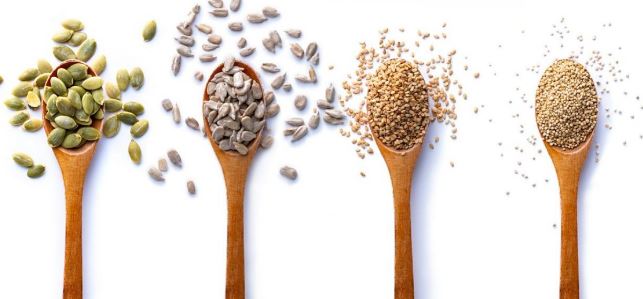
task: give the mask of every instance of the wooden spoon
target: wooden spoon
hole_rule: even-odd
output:
[[[587,137],[586,141],[573,150],[568,150],[558,147],[552,146],[545,142],[545,147],[551,158],[556,171],[559,184],[561,200],[561,254],[560,277],[560,299],[579,299],[579,277],[578,254],[577,227],[577,194],[580,175],[588,153],[593,136],[593,132]]]
[[[410,200],[412,185],[412,180],[416,162],[423,148],[423,142],[419,142],[409,149],[404,151],[400,151],[390,148],[381,141],[376,134],[372,135],[386,163],[391,179],[394,198],[395,240],[395,272],[394,299],[410,299],[414,298],[413,260],[412,248],[411,217]]]
[[[64,182],[66,201],[65,259],[63,295],[63,299],[75,299],[82,298],[83,294],[82,261],[82,202],[85,177],[96,148],[97,142],[87,142],[77,149],[67,149],[60,147],[53,148],[54,154],[60,166]],[[46,82],[45,86],[50,86],[51,77],[56,77],[57,69],[66,68],[77,63],[87,64],[78,60],[66,60],[54,69]],[[47,109],[47,99],[42,100],[42,113],[44,129],[47,136],[54,128],[45,117]],[[103,124],[102,120],[93,120],[92,126],[100,131]],[[88,65],[88,74],[95,76],[95,71]]]
[[[236,152],[221,150],[215,142],[210,128],[207,121],[207,116],[204,115],[203,124],[204,122],[205,132],[220,163],[223,172],[227,193],[228,224],[227,227],[227,255],[226,278],[226,299],[241,299],[245,298],[245,278],[244,247],[244,196],[246,180],[249,167],[258,147],[262,135],[263,129],[258,132],[256,138],[252,143],[248,145],[248,151],[247,155],[242,155]],[[242,67],[247,75],[261,86],[261,81],[258,75],[251,67],[244,63],[239,61],[235,61],[234,65]],[[211,81],[217,73],[221,72],[224,64],[220,64],[212,73],[207,82]],[[207,102],[209,98],[206,87],[204,91],[203,102]]]

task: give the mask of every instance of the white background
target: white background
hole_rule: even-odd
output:
[[[591,151],[578,195],[582,298],[643,298],[642,194],[640,180],[643,121],[641,103],[633,99],[640,91],[642,58],[640,9],[615,3],[541,1],[526,5],[516,3],[399,1],[243,1],[241,12],[221,21],[205,13],[211,8],[203,0],[200,21],[213,25],[224,38],[224,47],[215,53],[221,58],[235,51],[235,42],[243,34],[258,52],[247,60],[255,66],[268,59],[284,66],[291,79],[306,66],[293,61],[286,46],[273,58],[259,43],[269,30],[297,27],[305,31],[300,44],[317,41],[321,50],[320,81],[314,89],[296,86],[292,94],[276,93],[282,112],[270,124],[277,136],[274,148],[257,154],[248,181],[246,197],[246,288],[248,299],[393,298],[393,228],[392,193],[385,164],[378,154],[359,160],[350,142],[325,123],[296,145],[279,135],[285,118],[300,114],[291,103],[298,91],[314,100],[323,96],[323,88],[332,81],[339,87],[346,74],[354,70],[359,40],[376,46],[378,29],[405,27],[412,37],[417,29],[438,33],[446,21],[448,38],[442,50],[457,49],[456,70],[470,100],[458,103],[458,140],[450,140],[445,126],[433,124],[428,137],[442,136],[435,150],[425,148],[416,169],[412,204],[416,298],[558,298],[560,229],[558,188],[552,164],[545,153],[536,154],[543,144],[527,145],[527,136],[537,135],[531,103],[539,75],[525,72],[527,65],[548,65],[554,57],[565,57],[573,47],[553,50],[551,56],[543,57],[543,44],[556,44],[550,33],[563,16],[572,31],[582,34],[588,46],[592,35],[600,36],[589,48],[612,53],[630,79],[612,89],[611,97],[604,97],[596,139],[600,146],[600,162],[596,165]],[[226,199],[222,175],[209,143],[200,134],[174,124],[159,104],[164,97],[178,102],[185,116],[199,117],[203,85],[190,77],[196,69],[208,74],[214,66],[186,60],[179,78],[171,76],[170,65],[175,46],[175,25],[183,19],[195,1],[4,1],[0,6],[1,55],[0,74],[6,79],[0,90],[3,100],[8,97],[20,71],[43,57],[53,62],[51,35],[61,29],[58,22],[70,16],[84,20],[87,33],[98,40],[98,53],[107,55],[108,67],[103,76],[112,81],[118,68],[141,66],[147,77],[142,91],[128,90],[122,98],[144,102],[151,129],[140,141],[144,157],[141,166],[132,165],[127,155],[128,127],[122,127],[119,137],[101,140],[87,179],[84,202],[84,298],[223,298],[225,283]],[[5,124],[11,113],[2,107],[0,117],[0,298],[60,298],[62,290],[65,210],[61,174],[42,131],[31,135]],[[185,160],[182,170],[171,166],[165,184],[151,182],[145,171],[170,148],[177,148]],[[247,25],[243,33],[231,35],[225,25],[269,4],[281,10],[282,16],[259,26]],[[45,177],[33,181],[9,158],[16,151],[26,152],[48,167]],[[141,42],[140,31],[147,20],[156,19],[160,27],[152,43]],[[297,182],[286,181],[277,171],[285,163],[299,169]],[[198,195],[189,196],[184,185],[188,179],[196,180]],[[482,74],[479,80],[461,70],[464,63]],[[622,110],[622,114],[606,118],[605,108]],[[526,180],[514,174],[514,169],[529,176]],[[273,77],[263,74],[266,85]],[[472,108],[485,106],[476,115]],[[526,148],[521,155],[513,147]],[[524,92],[527,104],[519,99]],[[615,129],[604,129],[607,122]]]

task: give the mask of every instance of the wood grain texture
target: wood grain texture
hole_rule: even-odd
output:
[[[409,150],[404,152],[392,150],[375,138],[376,143],[387,165],[390,175],[394,197],[395,241],[395,272],[394,295],[394,299],[410,299],[414,298],[414,287],[413,264],[411,220],[411,215],[410,202],[412,186],[412,180],[416,162],[422,150],[422,143],[418,144]]]
[[[577,221],[577,195],[580,176],[591,144],[592,136],[590,135],[584,143],[574,150],[565,150],[561,148],[551,146],[545,142],[545,146],[552,160],[556,171],[559,184],[561,200],[561,254],[560,277],[560,299],[578,299],[580,294],[579,283],[578,244]]]
[[[76,149],[65,149],[61,147],[52,148],[61,170],[65,187],[66,209],[65,252],[63,295],[63,299],[79,299],[83,297],[82,239],[82,211],[83,193],[86,175],[88,169],[96,149],[97,142],[89,142]],[[84,62],[76,60],[67,60],[54,69],[46,82],[46,86],[50,86],[50,80],[59,68],[67,68],[73,64],[80,63],[85,64]],[[43,123],[46,136],[53,128],[47,119],[45,119],[47,101],[44,98],[42,102]],[[94,120],[92,126],[100,131],[102,128],[102,120]],[[88,73],[94,76],[96,75],[93,69],[88,66]]]
[[[263,129],[259,131],[256,138],[248,147],[248,154],[244,156],[234,152],[221,150],[212,137],[212,133],[207,121],[207,117],[205,115],[203,119],[206,134],[217,157],[221,166],[225,182],[227,194],[228,222],[227,235],[226,291],[225,299],[241,299],[245,298],[245,272],[244,249],[244,200],[245,188],[248,171],[261,139]],[[256,72],[249,66],[236,60],[235,65],[243,67],[246,74],[261,85],[260,79]],[[213,71],[206,84],[218,73],[223,69],[223,63]],[[204,89],[203,102],[209,101],[207,90]]]

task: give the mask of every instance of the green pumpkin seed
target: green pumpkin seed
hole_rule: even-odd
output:
[[[135,114],[126,111],[122,111],[117,114],[118,119],[122,122],[126,124],[131,125],[135,124],[138,120]]]
[[[71,88],[70,86],[68,93],[72,90],[76,93],[82,98],[87,91],[83,88],[79,86],[72,86]],[[69,94],[68,95],[69,97]]]
[[[69,40],[68,39],[69,44],[76,47],[82,44],[87,38],[87,34],[83,32],[74,32],[71,36]]]
[[[0,74],[0,86],[4,81],[4,80],[2,76]]]
[[[149,122],[146,120],[141,120],[137,122],[131,127],[130,132],[133,137],[138,138],[142,137],[147,131],[149,127]]]
[[[14,126],[20,126],[24,124],[30,117],[29,113],[27,111],[23,110],[22,110],[13,115],[9,120],[9,123]]]
[[[33,118],[24,123],[23,126],[24,129],[29,132],[34,132],[38,131],[42,128],[43,124],[42,120],[41,119]]]
[[[106,62],[106,57],[103,55],[101,55],[97,57],[92,65],[92,67],[93,69],[97,75],[101,75],[104,70],[105,70],[107,61]]]
[[[113,137],[114,136],[119,132],[120,128],[120,124],[121,124],[116,115],[115,115],[106,119],[103,125],[103,135],[109,138]]]
[[[60,115],[55,117],[54,121],[58,127],[69,130],[74,129],[78,126],[77,125],[76,121],[71,117],[64,115]]]
[[[144,28],[143,31],[142,35],[145,42],[146,41],[147,42],[152,40],[154,37],[156,33],[156,28],[157,26],[155,21],[153,20],[147,23]]]
[[[10,98],[4,101],[4,105],[9,109],[15,111],[26,109],[26,107],[25,103],[22,99],[15,97],[11,98]]]
[[[64,86],[69,87],[73,86],[74,81],[72,76],[70,72],[67,69],[59,68],[56,73],[56,77],[62,81],[66,85]]]
[[[53,94],[47,98],[47,111],[55,114],[58,113],[58,110],[56,106],[57,96],[58,95]]]
[[[18,79],[21,81],[33,81],[39,74],[39,72],[37,68],[27,68],[19,75]]]
[[[101,88],[103,83],[103,80],[99,77],[91,77],[86,79],[82,82],[81,86],[87,90],[96,90]]]
[[[28,82],[21,82],[13,89],[12,94],[16,97],[26,97],[27,93],[32,90],[32,84]]]
[[[62,26],[66,29],[76,31],[80,31],[84,29],[84,25],[80,20],[74,19],[67,19],[62,22]]]
[[[128,147],[128,152],[131,160],[136,164],[140,164],[142,155],[140,146],[136,142],[133,138]]]
[[[117,84],[120,90],[123,91],[127,90],[129,86],[130,82],[130,77],[129,72],[125,69],[120,69],[117,71],[116,78]]]
[[[137,67],[135,67],[130,71],[129,76],[130,80],[130,84],[133,88],[137,90],[141,88],[143,86],[144,80],[144,74],[141,68]]]
[[[44,89],[44,98],[48,99],[51,95],[55,95],[55,93],[54,93],[52,88],[49,86],[45,86]]]
[[[65,96],[67,93],[67,88],[64,82],[60,79],[56,77],[51,77],[50,82],[51,87],[56,94],[60,96]]]
[[[51,65],[48,61],[43,59],[39,59],[37,62],[37,67],[39,71],[39,73],[43,74],[46,73],[51,73],[53,69]]]
[[[68,89],[67,99],[68,97],[72,104],[72,106],[76,109],[81,109],[82,107],[82,101],[81,103],[82,98],[75,89]]]
[[[48,138],[48,144],[52,147],[57,147],[61,145],[66,135],[66,130],[61,128],[55,128],[49,133]]]
[[[94,101],[92,94],[88,93],[86,93],[82,98],[82,110],[88,115],[92,115],[92,112],[94,112],[94,105],[97,105]]]
[[[118,112],[122,110],[123,106],[122,102],[118,100],[109,98],[104,101],[104,106],[106,111],[112,113]]]
[[[12,157],[16,164],[26,168],[32,167],[34,164],[33,159],[28,155],[27,154],[18,152],[13,154]]]
[[[96,42],[94,39],[90,38],[86,40],[79,46],[79,47],[76,54],[77,58],[82,61],[86,62],[91,59],[91,57],[95,54],[96,48]]]
[[[36,108],[40,106],[41,102],[39,95],[33,92],[35,91],[30,91],[27,96],[26,99],[28,106],[32,108]]]
[[[107,82],[105,85],[105,89],[106,93],[109,98],[118,99],[120,99],[121,93],[120,89],[113,83],[111,82]]]
[[[58,61],[63,61],[71,59],[76,59],[76,56],[72,49],[67,46],[63,45],[59,45],[61,46],[57,46],[53,47],[53,54]]]
[[[101,135],[100,131],[92,127],[82,127],[84,128],[80,128],[77,132],[84,140],[90,141],[94,141],[99,139]]]
[[[102,120],[104,117],[104,110],[102,109],[98,109],[98,110],[93,116],[94,119],[98,120]]]
[[[52,40],[55,42],[60,43],[65,43],[70,40],[75,31],[72,30],[64,30],[62,31],[57,33],[52,36]]]
[[[72,117],[73,116],[75,115],[75,109],[70,99],[66,97],[57,97],[55,106],[60,114]]]
[[[34,82],[34,85],[40,88],[43,88],[45,85],[50,73],[46,72],[48,73],[42,73],[37,77],[36,78]]]
[[[129,112],[133,113],[134,115],[138,116],[144,113],[144,106],[140,103],[132,101],[128,102],[123,105],[123,110]]]
[[[36,165],[35,165],[29,168],[27,172],[27,176],[30,178],[38,178],[42,176],[44,174],[45,170],[45,166],[40,164]]]
[[[91,125],[92,122],[90,116],[82,110],[77,110],[74,115],[74,118],[77,124],[82,125],[87,125],[85,126]]]
[[[91,93],[93,97],[95,102],[99,105],[103,105],[104,100],[104,96],[102,88],[92,91]]]
[[[72,133],[74,134],[68,134],[64,139],[61,145],[64,148],[70,149],[79,147],[80,146],[82,141],[83,141],[82,137],[77,133]]]
[[[88,69],[87,65],[81,63],[77,63],[72,65],[66,69],[71,73],[72,77],[75,81],[81,81],[87,78],[88,73]]]

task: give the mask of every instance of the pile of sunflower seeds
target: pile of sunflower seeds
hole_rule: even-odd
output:
[[[260,84],[244,73],[242,67],[235,65],[235,59],[231,57],[225,61],[222,71],[216,74],[208,84],[206,89],[210,99],[204,103],[203,112],[212,133],[212,138],[223,151],[235,151],[245,156],[248,152],[248,146],[256,139],[257,135],[265,126],[265,119],[275,116],[279,110],[278,103],[266,102]]]

